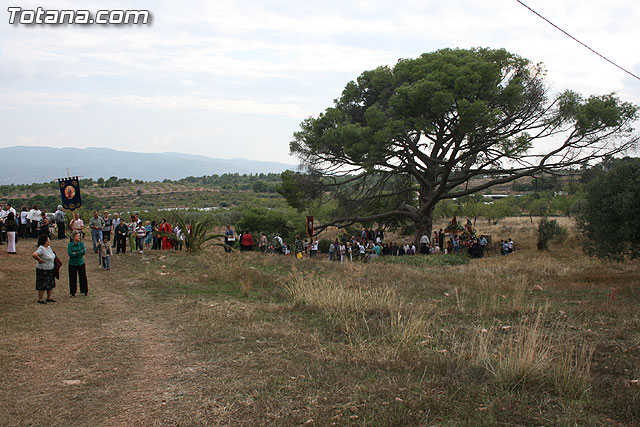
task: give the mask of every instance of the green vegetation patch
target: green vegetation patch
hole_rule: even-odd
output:
[[[406,256],[386,256],[374,258],[371,262],[390,264],[397,264],[417,266],[433,266],[456,265],[465,265],[469,263],[470,259],[468,256],[460,255],[447,254],[445,255],[432,255],[424,256],[426,255]]]

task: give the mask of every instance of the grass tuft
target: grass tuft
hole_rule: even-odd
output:
[[[524,322],[519,325],[515,334],[500,340],[494,331],[481,332],[479,336],[478,358],[485,367],[493,376],[498,383],[511,390],[519,388],[528,383],[542,378],[550,364],[551,359],[549,338],[543,332],[541,326],[543,314],[539,311],[532,325],[528,325]]]
[[[523,389],[528,386],[536,388],[551,386],[558,396],[572,400],[581,398],[590,391],[591,383],[590,372],[594,348],[589,344],[574,346],[565,341],[560,344],[556,343],[544,326],[548,306],[539,308],[533,322],[523,320],[512,335],[508,332],[501,337],[496,328],[479,334],[476,358],[493,377],[498,384],[510,391]]]

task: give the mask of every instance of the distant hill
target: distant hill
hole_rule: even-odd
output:
[[[295,165],[272,162],[265,162],[242,159],[219,159],[202,156],[177,153],[141,153],[120,151],[102,148],[84,148],[86,149],[14,146],[0,149],[0,157],[2,166],[0,174],[0,185],[11,184],[27,184],[50,181],[67,175],[67,168],[72,175],[96,179],[102,177],[106,179],[112,176],[150,181],[161,181],[165,179],[177,180],[189,176],[198,176],[229,173],[249,174],[264,173],[278,173],[288,169],[295,169]]]

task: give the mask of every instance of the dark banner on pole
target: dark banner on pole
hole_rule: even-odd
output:
[[[80,191],[79,181],[78,177],[70,177],[68,178],[58,179],[59,183],[62,203],[63,208],[70,210],[74,210],[82,206]]]
[[[306,226],[307,234],[310,238],[313,237],[314,228],[313,217],[314,216],[307,216],[306,219]]]

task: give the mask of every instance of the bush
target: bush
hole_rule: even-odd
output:
[[[320,253],[327,253],[329,252],[329,248],[331,244],[331,240],[327,239],[320,239],[318,243],[318,249]]]
[[[614,162],[611,168],[608,172],[600,174],[587,185],[583,208],[578,218],[579,227],[589,240],[585,244],[585,252],[592,256],[615,261],[623,261],[625,257],[634,258],[640,257],[640,241],[638,237],[638,219],[640,215],[640,158],[625,158]]]
[[[287,236],[288,232],[290,228],[287,224],[287,218],[280,212],[273,210],[258,208],[248,208],[242,213],[242,217],[236,223],[237,230],[246,230],[254,232],[264,232],[270,235],[277,234],[281,236]]]
[[[545,217],[540,220],[538,228],[538,241],[537,246],[540,251],[548,249],[548,242],[552,240],[562,241],[566,238],[567,234],[567,229],[559,224],[556,220],[550,220]]]

